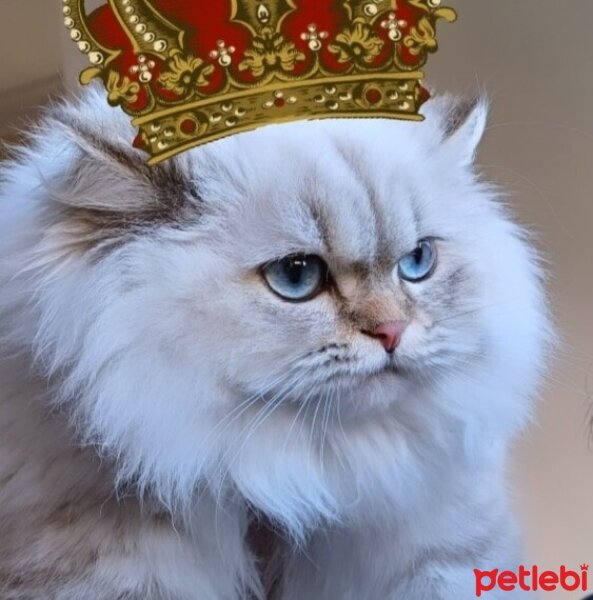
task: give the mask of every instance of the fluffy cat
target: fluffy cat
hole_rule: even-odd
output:
[[[549,324],[537,256],[492,189],[478,180],[472,162],[488,117],[485,102],[430,101],[424,123],[371,120],[318,121],[271,126],[206,145],[154,169],[129,145],[134,133],[124,113],[107,107],[102,94],[91,87],[82,98],[51,109],[26,146],[1,168],[0,202],[0,598],[26,600],[231,600],[272,597],[282,600],[462,600],[475,597],[474,569],[515,567],[518,561],[518,538],[504,483],[509,443],[528,422],[532,398],[545,363]],[[490,592],[489,598],[514,598],[513,593]]]

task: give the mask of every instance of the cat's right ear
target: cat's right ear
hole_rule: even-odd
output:
[[[487,125],[489,110],[489,101],[484,95],[469,99],[454,98],[446,96],[435,99],[429,118],[439,118],[442,135],[441,147],[463,166],[470,166],[474,161],[478,147],[483,137]]]
[[[55,250],[54,256],[64,256],[66,252],[116,247],[124,241],[161,225],[175,225],[197,215],[202,206],[200,196],[188,169],[188,156],[176,158],[151,168],[146,162],[147,156],[132,147],[131,141],[136,134],[125,114],[109,107],[94,89],[86,90],[80,100],[67,102],[52,108],[38,126],[27,147],[19,151],[9,172],[12,178],[24,182],[40,200],[38,209],[43,212],[44,236]],[[15,189],[24,190],[24,184],[14,180]]]

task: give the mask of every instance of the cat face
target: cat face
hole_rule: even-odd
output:
[[[355,451],[356,442],[401,445],[404,428],[426,442],[441,432],[473,426],[478,438],[487,427],[504,437],[523,423],[529,408],[525,397],[537,378],[547,324],[537,270],[531,251],[490,190],[476,180],[471,163],[486,122],[483,103],[464,111],[447,101],[432,101],[424,123],[380,121],[320,121],[269,127],[210,144],[154,169],[144,166],[143,157],[127,148],[131,132],[124,116],[105,108],[97,92],[90,92],[79,105],[62,108],[46,124],[35,145],[11,169],[3,196],[33,197],[26,226],[35,233],[29,248],[18,253],[26,276],[19,289],[38,298],[13,337],[28,340],[39,361],[61,381],[58,400],[68,406],[84,437],[119,459],[120,477],[158,488],[161,498],[189,497],[200,480],[220,479],[223,472],[250,501],[271,511],[269,485],[282,485],[291,498],[316,494],[311,461],[325,474],[339,452],[351,470],[388,471],[371,451]],[[310,504],[318,508],[331,496],[324,483]],[[388,422],[396,428],[378,440],[377,427]],[[278,519],[292,514],[286,501],[277,507]],[[369,462],[364,466],[354,464],[363,455]],[[309,477],[299,480],[305,462]]]
[[[437,377],[442,369],[457,368],[465,361],[476,361],[484,350],[486,333],[478,319],[469,329],[467,314],[485,302],[479,292],[479,249],[471,245],[471,200],[456,199],[452,202],[423,182],[425,178],[435,183],[452,175],[438,173],[447,168],[438,157],[423,154],[412,144],[399,152],[377,142],[387,125],[358,124],[359,132],[348,123],[315,123],[257,132],[208,151],[213,163],[230,160],[245,177],[239,184],[215,169],[207,176],[211,196],[218,207],[211,226],[223,234],[213,250],[225,267],[217,266],[205,288],[211,293],[193,308],[201,320],[191,335],[198,339],[206,323],[214,325],[208,346],[220,356],[229,356],[224,376],[246,395],[263,395],[267,402],[301,403],[316,397],[315,403],[339,393],[343,404],[353,403],[357,410],[399,401],[403,391]],[[192,306],[193,291],[185,301]]]

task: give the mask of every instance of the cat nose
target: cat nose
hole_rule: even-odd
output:
[[[399,345],[403,334],[408,325],[408,323],[404,321],[392,321],[380,324],[373,330],[366,333],[380,341],[387,353],[392,354]]]

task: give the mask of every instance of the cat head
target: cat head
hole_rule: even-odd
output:
[[[513,224],[491,188],[479,182],[472,163],[487,120],[486,102],[464,103],[443,97],[428,104],[425,123],[364,120],[302,122],[263,128],[195,149],[159,167],[146,167],[143,156],[127,146],[132,132],[123,113],[104,108],[99,94],[91,89],[80,101],[55,108],[37,131],[30,146],[3,168],[1,275],[11,290],[2,301],[11,340],[28,349],[58,388],[55,401],[68,408],[82,438],[118,461],[120,478],[153,490],[168,503],[190,498],[200,482],[227,483],[256,506],[294,527],[310,518],[335,514],[345,471],[360,486],[362,476],[388,479],[411,465],[400,463],[440,445],[444,457],[454,434],[475,451],[483,439],[504,440],[526,421],[529,395],[538,376],[547,326],[537,264],[521,230]]]

